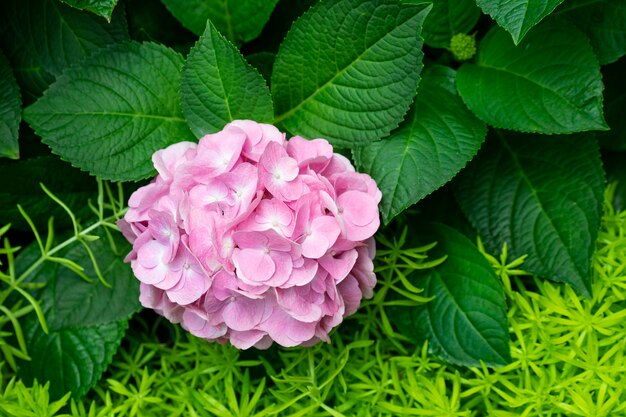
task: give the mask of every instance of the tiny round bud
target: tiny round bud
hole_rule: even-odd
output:
[[[476,42],[473,36],[461,33],[452,36],[450,44],[450,49],[454,56],[457,61],[463,61],[471,59],[475,55],[476,51]]]

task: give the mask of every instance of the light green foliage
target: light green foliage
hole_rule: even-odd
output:
[[[118,1],[119,0],[60,0],[65,3],[78,9],[79,9],[91,12],[103,17],[109,21],[110,21],[114,9]]]
[[[626,413],[626,371],[624,363],[626,330],[626,212],[617,213],[607,204],[594,262],[593,299],[581,299],[570,287],[525,277],[523,259],[510,260],[506,248],[498,259],[485,254],[503,282],[509,308],[512,364],[498,369],[475,367],[458,369],[444,364],[427,353],[427,345],[415,348],[381,320],[378,311],[399,300],[377,298],[367,303],[332,336],[332,342],[307,349],[275,349],[245,352],[187,337],[160,320],[150,326],[154,330],[129,336],[129,344],[120,350],[111,366],[108,379],[101,381],[90,398],[80,403],[72,402],[71,415],[85,417],[184,416],[364,416],[383,416],[514,417],[563,417],[580,416],[615,417]],[[382,289],[396,284],[386,281],[390,275],[401,287],[393,262],[406,263],[397,257],[406,255],[383,245],[377,262]],[[177,332],[174,345],[162,343],[155,334],[167,330]],[[613,196],[611,187],[605,199],[609,202]]]
[[[277,115],[275,122],[283,125],[289,132],[309,138],[327,138],[334,146],[349,147],[374,141],[387,135],[397,126],[406,113],[415,94],[422,65],[422,41],[419,34],[423,22],[431,7],[402,5],[396,0],[331,0],[318,3],[294,23],[290,31],[281,45],[273,68],[272,89]]]
[[[68,67],[81,61],[95,50],[112,43],[129,39],[123,9],[115,13],[110,24],[100,17],[74,9],[61,3],[57,0],[3,0],[0,4],[0,37],[3,49],[15,70],[15,74],[25,96],[30,99],[39,97],[46,87]]]
[[[447,67],[435,66],[426,73],[421,83],[413,106],[403,124],[386,139],[357,148],[353,152],[359,170],[369,173],[376,181],[383,194],[380,210],[385,223],[389,223],[392,218],[405,209],[448,182],[478,151],[486,135],[486,126],[468,110],[458,96],[454,84],[455,72]]]
[[[81,65],[65,71],[37,102],[25,109],[24,116],[36,132],[53,151],[75,166],[106,179],[119,180],[136,180],[152,175],[154,171],[151,157],[154,152],[176,142],[194,140],[180,109],[179,88],[183,59],[179,54],[164,46],[151,43],[142,44],[131,42],[111,46],[88,58]]]
[[[15,159],[19,157],[18,138],[18,131],[21,118],[21,99],[20,92],[10,66],[5,56],[0,52],[0,156],[10,157]]]
[[[457,198],[463,210],[485,241],[486,247],[493,252],[507,243],[513,256],[529,255],[525,267],[528,271],[557,281],[567,282],[583,295],[589,296],[591,289],[591,258],[594,250],[602,212],[602,192],[604,181],[604,174],[597,143],[593,137],[581,136],[544,137],[536,135],[503,135],[497,131],[479,155],[460,176],[457,188]]]
[[[0,249],[0,291],[0,359],[8,364],[14,371],[17,367],[16,359],[29,359],[24,333],[19,319],[35,311],[40,326],[47,332],[47,325],[40,304],[30,295],[29,291],[37,287],[24,283],[24,277],[18,274],[16,270],[15,255],[20,249],[11,245],[9,239],[5,236],[10,228],[10,224],[0,227],[1,244]]]
[[[461,96],[470,109],[481,119],[493,127],[548,134],[607,129],[602,113],[602,94],[603,88],[599,65],[586,36],[570,23],[563,20],[551,20],[536,27],[519,45],[515,46],[506,32],[500,28],[494,27],[481,41],[476,63],[464,63],[457,73],[457,86]]]
[[[424,38],[424,43],[432,47],[445,48],[449,46],[451,38],[458,33],[467,33],[471,31],[477,22],[480,16],[480,10],[476,5],[475,0],[432,0],[433,7],[424,23],[422,30],[422,34]],[[404,0],[405,3],[411,3],[415,4],[423,1],[420,0]]]
[[[480,8],[487,14],[491,15],[499,25],[508,31],[516,44],[519,43],[529,30],[552,12],[564,0],[475,0]]]
[[[626,53],[626,2],[622,0],[568,0],[553,14],[565,16],[573,21],[588,36],[601,64],[607,64],[615,61]]]
[[[11,379],[5,387],[0,386],[0,417],[69,417],[69,414],[58,414],[63,407],[68,403],[69,397],[69,393],[57,401],[50,402],[49,389],[51,384],[47,383],[43,386],[36,382],[29,387],[25,386],[23,382],[19,380]]]
[[[201,35],[204,31],[208,20],[215,26],[220,33],[236,44],[253,40],[258,36],[269,18],[278,0],[161,0],[174,16],[187,28],[197,35]]]
[[[409,277],[413,285],[424,289],[423,295],[433,300],[414,308],[398,308],[393,310],[392,322],[398,326],[400,333],[421,345],[428,340],[431,352],[453,364],[466,366],[471,365],[503,366],[510,362],[508,326],[506,316],[506,307],[502,285],[490,265],[470,240],[454,229],[442,224],[432,224],[420,226],[419,240],[437,242],[436,246],[429,252],[429,256],[447,258],[436,267],[412,273]]]
[[[181,86],[181,93],[183,112],[193,133],[198,137],[221,130],[230,121],[240,119],[251,119],[260,123],[273,121],[273,105],[269,90],[264,80],[258,72],[248,64],[237,49],[219,33],[213,25],[209,22],[204,33],[190,52],[183,71]]]

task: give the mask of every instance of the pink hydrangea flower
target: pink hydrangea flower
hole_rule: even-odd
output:
[[[289,140],[273,126],[239,119],[229,124],[220,132],[204,136],[198,143],[182,142],[156,152],[152,159],[158,174],[152,183],[137,190],[129,199],[129,209],[119,226],[134,247],[127,259],[140,283],[140,302],[196,336],[245,349],[252,347],[265,348],[276,342],[284,346],[308,345],[329,340],[328,333],[357,309],[363,297],[371,298],[376,281],[372,263],[375,253],[373,236],[379,226],[378,204],[383,196],[370,176],[356,172],[347,158],[333,152],[332,146],[324,139],[307,140],[296,136]]]

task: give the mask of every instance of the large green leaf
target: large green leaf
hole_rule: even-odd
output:
[[[200,35],[204,32],[208,18],[221,33],[233,42],[249,42],[258,36],[267,22],[278,0],[162,0],[171,13],[186,27],[196,34]]]
[[[246,62],[237,49],[220,34],[209,21],[205,32],[190,52],[183,73],[181,88],[183,111],[194,134],[199,137],[221,130],[228,122],[238,119],[251,119],[261,122],[271,122],[273,115],[273,106],[269,90],[264,80],[258,72]]]
[[[419,228],[420,239],[425,243],[436,241],[437,245],[428,254],[433,260],[447,255],[446,260],[437,267],[413,273],[408,277],[415,286],[424,289],[423,295],[434,299],[419,307],[397,307],[390,317],[403,334],[421,345],[427,339],[430,351],[451,363],[464,366],[480,366],[482,361],[488,366],[502,366],[510,362],[509,336],[504,291],[502,285],[491,266],[470,240],[454,229],[442,224],[430,224]]]
[[[615,61],[626,53],[626,2],[622,0],[567,0],[554,14],[562,15],[573,21],[588,36],[601,64],[607,64]]]
[[[21,119],[21,99],[20,92],[10,66],[5,56],[0,52],[0,157],[5,156],[15,159],[19,157],[18,136],[19,126]]]
[[[134,276],[129,264],[123,261],[123,256],[131,250],[128,244],[117,232],[113,237],[117,251],[113,251],[107,238],[100,232],[100,239],[89,244],[96,257],[100,272],[111,288],[106,286],[98,279],[88,253],[82,245],[75,245],[62,256],[84,267],[84,274],[93,278],[93,282],[87,282],[65,267],[55,265],[53,276],[47,277],[47,286],[43,297],[48,300],[46,313],[49,327],[54,329],[95,326],[127,319],[142,308],[139,302],[139,282]]]
[[[519,43],[529,30],[552,12],[564,0],[475,0],[484,12],[494,18],[498,24],[510,33],[515,43]]]
[[[528,253],[523,269],[547,278],[571,284],[579,293],[589,296],[591,289],[591,261],[599,228],[602,211],[604,176],[597,143],[592,137],[584,136],[547,137],[524,135],[496,136],[462,173],[459,177],[457,197],[462,208],[478,231],[491,253],[499,253],[505,242],[513,259]]]
[[[112,20],[109,24],[103,19],[90,13],[81,12],[63,4],[56,0],[2,0],[0,4],[0,27],[2,46],[14,68],[16,77],[26,97],[31,99],[39,97],[49,84],[66,68],[81,61],[92,52],[106,45],[128,39],[128,35],[124,13],[121,8],[113,14]]]
[[[450,47],[450,40],[453,35],[460,33],[469,33],[478,21],[481,14],[474,0],[430,0],[433,4],[433,8],[424,22],[422,32],[423,37],[426,44],[433,47],[446,48]],[[405,3],[415,3],[422,2],[422,0],[404,0]]]
[[[603,80],[605,87],[604,98],[605,116],[610,129],[608,132],[602,132],[597,135],[601,146],[604,148],[615,150],[626,150],[626,117],[624,117],[626,106],[626,57],[612,64],[603,67]]]
[[[70,391],[75,398],[80,398],[92,387],[96,384],[111,361],[113,356],[120,344],[128,324],[127,320],[89,327],[70,327],[51,330],[49,334],[45,334],[34,320],[28,320],[34,323],[26,326],[26,341],[32,361],[21,361],[18,375],[27,384],[31,384],[36,378],[39,382],[50,381],[49,396],[53,399],[58,399]]]
[[[164,46],[150,43],[139,44],[132,42],[112,46],[90,57],[79,66],[68,69],[46,92],[43,97],[25,110],[24,117],[55,153],[74,165],[95,175],[112,180],[137,180],[151,175],[154,171],[150,156],[156,151],[176,142],[194,139],[181,112],[179,97],[180,75],[184,60],[179,54]]]
[[[369,173],[376,181],[383,194],[383,199],[379,208],[386,224],[396,215],[409,206],[415,203],[450,180],[477,152],[485,137],[487,131],[486,126],[467,109],[456,93],[454,81],[455,73],[452,69],[438,66],[430,69],[421,82],[415,102],[408,116],[400,127],[386,139],[355,149],[354,155],[360,170]]]
[[[0,190],[0,223],[12,223],[14,229],[31,230],[17,209],[17,204],[20,204],[39,229],[45,230],[48,220],[51,216],[56,218],[54,224],[62,227],[70,225],[68,217],[62,208],[47,196],[40,187],[41,182],[58,197],[81,219],[93,214],[87,204],[90,198],[95,203],[96,180],[85,173],[81,172],[55,157],[49,156],[37,157],[39,158],[15,161],[9,161],[0,165],[0,177],[3,181]]]
[[[465,63],[459,70],[457,76],[457,86],[461,96],[471,110],[481,119],[492,126],[526,132],[552,133],[568,133],[590,130],[603,130],[607,128],[602,115],[602,83],[599,65],[585,35],[568,22],[560,20],[552,20],[537,27],[516,47],[505,32],[499,28],[492,29],[481,42],[477,63]]]
[[[106,369],[119,345],[127,327],[129,317],[141,309],[139,302],[139,283],[132,273],[130,266],[124,263],[120,254],[128,250],[129,244],[118,234],[114,237],[119,253],[114,252],[104,234],[99,232],[100,240],[89,243],[101,272],[111,287],[104,286],[96,276],[88,253],[82,245],[75,243],[55,254],[71,260],[84,267],[84,272],[93,282],[87,282],[68,269],[56,263],[46,262],[29,277],[29,282],[46,284],[37,296],[41,303],[49,330],[48,334],[44,333],[35,317],[29,317],[24,324],[27,347],[32,360],[21,362],[18,373],[26,382],[35,379],[41,382],[50,381],[52,397],[57,398],[69,391],[76,397],[81,397],[95,384]],[[16,260],[18,273],[22,272],[39,257],[39,248],[34,244],[25,249]]]
[[[60,0],[67,4],[78,9],[87,11],[92,12],[110,21],[114,9],[118,1],[119,0]]]
[[[399,123],[408,109],[416,90],[422,65],[422,41],[419,36],[421,25],[431,7],[402,5],[396,0],[329,0],[317,4],[295,22],[280,48],[274,65],[272,77],[272,90],[278,115],[276,120],[292,133],[310,138],[321,137],[329,139],[335,146],[348,147],[377,140],[389,134]]]

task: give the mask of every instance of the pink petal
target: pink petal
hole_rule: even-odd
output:
[[[291,317],[302,322],[309,323],[318,321],[322,316],[322,311],[319,306],[313,303],[306,295],[307,290],[303,289],[303,287],[294,287],[286,289],[276,289],[277,302]]]
[[[358,255],[358,251],[353,249],[348,251],[341,253],[337,256],[329,253],[318,260],[321,267],[328,271],[335,281],[339,282],[345,278],[355,265]]]
[[[259,283],[263,283],[270,279],[276,270],[276,266],[270,255],[263,250],[255,249],[238,249],[233,252],[233,262],[236,268],[237,276],[245,282],[251,285]]]
[[[314,219],[311,224],[309,233],[305,234],[305,238],[301,243],[303,256],[314,259],[321,258],[335,242],[340,234],[341,230],[337,221],[333,216],[322,216]]]
[[[263,319],[266,309],[266,303],[264,299],[259,299],[253,300],[241,295],[234,298],[235,299],[227,304],[223,311],[223,317],[226,324],[231,329],[239,331],[245,331],[254,329]]]

